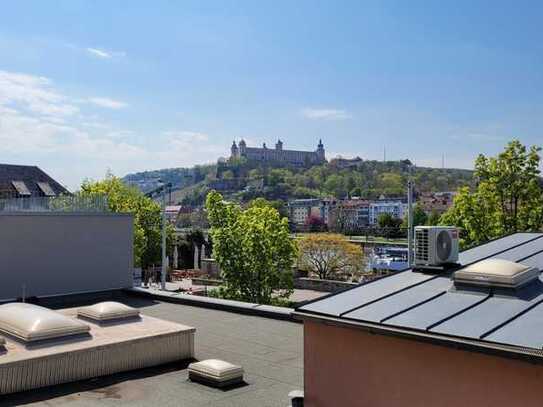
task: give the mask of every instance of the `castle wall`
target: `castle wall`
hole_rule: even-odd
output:
[[[324,159],[316,152],[309,152],[289,150],[281,150],[258,148],[247,148],[240,154],[249,160],[258,161],[264,161],[283,162],[288,164],[301,165],[308,163],[315,164],[324,162]]]

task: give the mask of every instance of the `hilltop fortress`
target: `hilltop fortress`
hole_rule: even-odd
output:
[[[239,147],[234,140],[231,149],[231,159],[245,158],[249,161],[256,162],[261,162],[280,163],[289,166],[301,167],[321,164],[326,161],[324,145],[320,139],[316,151],[305,151],[287,150],[283,149],[283,144],[281,140],[277,142],[274,149],[268,148],[265,142],[262,148],[248,147],[243,139],[239,143]]]

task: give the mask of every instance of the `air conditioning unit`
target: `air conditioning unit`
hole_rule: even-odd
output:
[[[459,246],[459,233],[458,229],[454,227],[432,226],[417,226],[415,229],[415,235],[414,244],[415,242],[414,265],[415,268],[437,268],[449,265],[456,264],[458,260]]]

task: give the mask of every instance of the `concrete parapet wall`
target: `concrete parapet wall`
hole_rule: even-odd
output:
[[[296,278],[294,281],[294,287],[297,289],[307,289],[316,291],[327,292],[337,292],[345,290],[353,287],[359,284],[355,283],[332,280],[327,280],[311,278],[305,278]]]
[[[2,278],[0,286],[0,300],[21,298],[24,290],[25,297],[50,296],[117,289],[131,287],[133,278],[133,217],[127,214],[99,213],[54,213],[50,212],[34,213],[6,213],[0,213],[0,267]]]

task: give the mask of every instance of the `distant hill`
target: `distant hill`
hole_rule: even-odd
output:
[[[210,188],[220,190],[228,199],[244,202],[259,197],[274,200],[286,201],[297,198],[330,197],[343,198],[349,196],[359,196],[365,198],[376,198],[382,195],[389,196],[404,196],[407,180],[410,173],[415,182],[415,191],[420,192],[455,191],[462,186],[473,184],[473,174],[472,170],[439,168],[415,167],[407,160],[382,162],[357,158],[351,160],[337,159],[324,164],[307,168],[290,168],[266,165],[240,160],[233,162],[189,168],[167,169],[127,175],[125,180],[144,189],[159,179],[170,182],[175,186],[172,201],[189,205],[202,205]]]
[[[145,193],[155,188],[159,185],[159,181],[172,184],[174,190],[180,190],[194,185],[204,181],[209,174],[216,174],[217,168],[217,164],[211,164],[207,165],[200,165],[190,168],[172,168],[155,170],[129,174],[123,177],[123,181],[129,184],[137,187]]]

